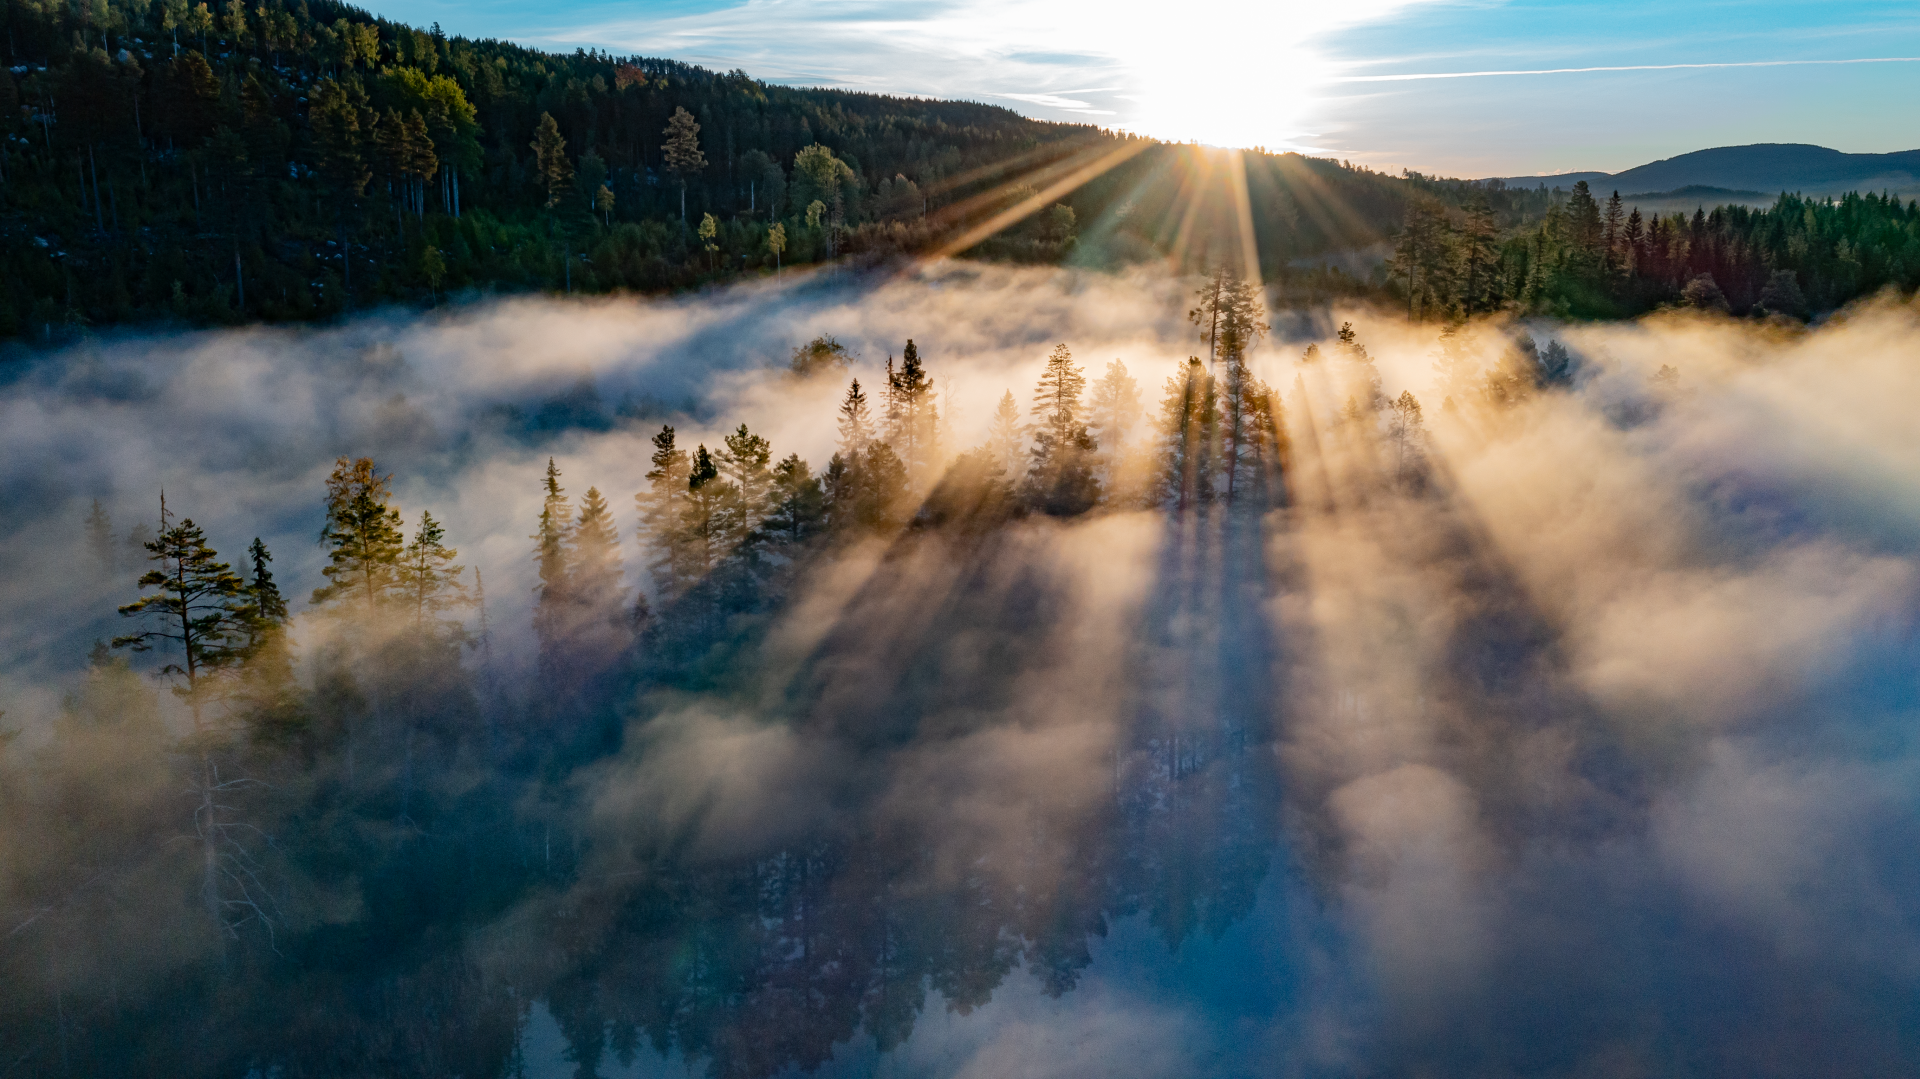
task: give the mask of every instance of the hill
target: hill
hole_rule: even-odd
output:
[[[1619,173],[1578,172],[1544,176],[1499,178],[1506,186],[1534,188],[1542,185],[1567,191],[1582,179],[1597,191],[1673,193],[1688,187],[1722,188],[1773,193],[1790,192],[1818,196],[1837,196],[1856,191],[1886,191],[1909,196],[1920,195],[1920,149],[1882,154],[1850,154],[1823,147],[1804,144],[1759,144],[1701,150],[1645,164]]]

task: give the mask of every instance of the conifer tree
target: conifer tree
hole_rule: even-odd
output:
[[[272,559],[270,552],[260,537],[255,537],[248,549],[252,575],[246,586],[251,605],[248,633],[248,652],[257,651],[263,636],[285,626],[289,617],[287,605],[268,567]]]
[[[1024,465],[1026,439],[1020,421],[1019,411],[1013,394],[1009,388],[999,402],[990,425],[987,446],[1007,476],[1020,475]]]
[[[688,454],[676,446],[674,428],[664,426],[653,438],[652,469],[645,474],[649,488],[634,495],[640,521],[639,532],[641,543],[653,553],[648,565],[657,598],[668,604],[678,596],[675,566],[682,561],[680,550],[684,543],[680,524],[681,496],[686,489],[691,467]]]
[[[534,555],[538,568],[537,600],[533,620],[536,635],[540,643],[543,671],[551,672],[552,663],[563,644],[572,597],[566,545],[572,522],[572,509],[559,482],[561,474],[551,456],[544,477],[545,495],[536,533],[531,536],[536,542]]]
[[[321,571],[329,582],[314,591],[311,602],[316,606],[354,603],[370,618],[391,596],[404,546],[400,513],[388,503],[391,497],[391,475],[379,476],[371,458],[350,459],[342,456],[327,482],[326,524],[320,541],[328,547],[328,563]]]
[[[1605,264],[1608,272],[1616,272],[1625,266],[1626,261],[1623,249],[1625,214],[1622,197],[1616,189],[1607,201],[1602,219],[1601,233]]]
[[[248,603],[239,692],[254,739],[271,744],[283,744],[303,733],[308,724],[294,678],[292,650],[287,636],[288,608],[268,566],[273,558],[263,541],[257,536],[247,550],[252,573],[246,585]]]
[[[243,658],[250,609],[244,582],[206,541],[205,533],[189,518],[174,524],[162,498],[160,533],[144,546],[154,567],[139,578],[139,588],[157,590],[117,609],[123,617],[147,617],[150,628],[115,637],[112,646],[146,653],[158,642],[177,647],[181,658],[162,667],[162,673],[183,681],[175,690],[192,708],[196,735],[208,733],[204,710],[210,680],[228,671]]]
[[[1231,279],[1229,272],[1223,264],[1209,271],[1204,284],[1194,293],[1201,303],[1187,313],[1188,321],[1199,327],[1201,337],[1209,346],[1208,364],[1210,369],[1215,359],[1220,314],[1228,283]]]
[[[806,462],[793,453],[773,467],[770,504],[765,526],[776,553],[792,560],[823,527],[826,513],[826,503],[820,479],[812,474]]]
[[[627,645],[629,637],[627,608],[618,533],[609,505],[596,487],[590,487],[582,500],[578,518],[572,530],[569,547],[569,574],[575,602],[569,632],[576,661],[573,666],[584,677],[596,676]]]
[[[1162,481],[1164,496],[1180,514],[1212,500],[1212,452],[1217,416],[1214,380],[1198,357],[1190,357],[1177,374],[1167,379],[1161,409]]]
[[[838,411],[839,453],[851,466],[866,450],[872,439],[873,429],[866,394],[862,391],[858,379],[853,379]]]
[[[414,535],[406,548],[396,574],[396,594],[411,615],[416,642],[429,643],[438,638],[445,627],[440,617],[444,612],[467,606],[470,601],[462,576],[465,567],[453,563],[459,552],[444,545],[444,526],[424,510]]]
[[[583,497],[578,518],[572,529],[569,545],[569,577],[573,590],[584,601],[597,605],[611,604],[615,609],[623,605],[622,571],[618,535],[608,503],[596,487],[590,487]]]
[[[1059,444],[1065,444],[1083,424],[1081,398],[1086,382],[1082,369],[1073,363],[1069,348],[1063,342],[1050,353],[1032,397],[1032,413],[1036,437],[1045,434]]]
[[[937,462],[938,414],[932,380],[927,374],[914,341],[909,339],[906,344],[898,371],[889,369],[888,380],[889,419],[890,423],[889,441],[907,468],[909,479],[918,482]]]
[[[1098,432],[1097,438],[1116,463],[1128,436],[1140,417],[1142,409],[1138,386],[1121,360],[1116,359],[1110,362],[1103,377],[1094,385],[1090,403],[1091,427]],[[1006,404],[1011,404],[1010,393]]]
[[[205,541],[204,532],[189,518],[174,524],[162,498],[160,534],[145,547],[156,565],[140,578],[139,586],[158,590],[118,609],[124,617],[148,617],[151,628],[114,638],[113,647],[145,652],[160,641],[177,647],[182,660],[165,665],[161,672],[178,680],[174,689],[190,706],[199,753],[199,774],[195,779],[195,828],[201,843],[201,898],[206,911],[228,936],[234,935],[237,923],[229,919],[229,912],[240,912],[239,921],[268,918],[245,862],[250,858],[237,836],[232,807],[221,799],[247,780],[223,780],[204,710],[213,678],[231,672],[244,658],[246,634],[253,616],[246,585]]]
[[[680,207],[682,222],[686,219],[685,196],[688,177],[705,170],[706,160],[700,148],[698,137],[701,126],[683,106],[678,105],[663,132],[665,138],[662,149],[666,169],[678,178],[680,186]]]
[[[701,443],[691,459],[686,490],[682,502],[682,523],[686,540],[682,562],[676,569],[678,591],[685,592],[708,578],[728,551],[730,540],[738,533],[732,511],[737,502],[737,491],[721,477],[717,462],[707,448]]]
[[[1499,256],[1498,230],[1492,211],[1483,198],[1475,202],[1467,211],[1465,225],[1460,235],[1461,303],[1465,314],[1469,316],[1484,308],[1490,299],[1494,283],[1494,268]]]
[[[549,112],[543,112],[537,126],[534,140],[529,146],[534,152],[537,177],[545,192],[546,198],[545,205],[549,210],[556,206],[572,181],[574,169],[565,152],[566,143],[559,130],[557,122]]]
[[[732,540],[733,546],[750,558],[754,534],[767,514],[772,477],[770,472],[771,448],[768,439],[751,433],[744,423],[736,431],[725,436],[723,449],[715,458],[720,472],[730,483],[736,503],[730,510],[729,519],[736,532]]]
[[[1066,344],[1055,347],[1036,386],[1033,400],[1034,446],[1027,481],[1028,500],[1037,510],[1060,517],[1083,513],[1097,503],[1101,491],[1095,473],[1097,444],[1082,419],[1081,395],[1086,383],[1083,371],[1073,363]]]
[[[1416,473],[1422,457],[1424,435],[1422,407],[1411,391],[1403,391],[1399,398],[1390,404],[1389,439],[1394,447],[1394,480],[1397,486],[1409,483]]]

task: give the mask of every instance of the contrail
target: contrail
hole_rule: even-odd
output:
[[[1607,72],[1651,71],[1693,69],[1744,68],[1817,65],[1841,65],[1920,62],[1920,57],[1887,57],[1881,58],[1755,61],[1751,62],[1689,63],[1654,65],[1628,65],[1526,70],[1491,70],[1483,71],[1347,76],[1336,77],[1329,81],[1347,83],[1385,82],[1501,76],[1520,76]]]

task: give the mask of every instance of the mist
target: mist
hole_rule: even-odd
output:
[[[1259,503],[1129,501],[1118,455],[1092,512],[923,515],[796,558],[775,601],[719,621],[667,666],[642,644],[618,674],[556,688],[534,631],[543,471],[551,459],[571,500],[597,486],[619,525],[625,602],[652,590],[634,511],[660,426],[712,448],[740,424],[824,469],[848,378],[874,389],[911,338],[933,377],[950,455],[984,443],[1003,392],[1027,409],[1048,351],[1065,342],[1091,382],[1116,358],[1138,382],[1145,412],[1128,445],[1151,459],[1163,387],[1208,347],[1187,318],[1194,281],[937,263],[889,276],[803,275],[671,300],[509,300],[431,314],[373,313],[333,328],[105,337],[13,367],[0,390],[0,626],[5,773],[24,812],[5,838],[9,1010],[0,1073],[61,1074],[53,1061],[147,1059],[191,1028],[193,1072],[386,1068],[425,1074],[539,1074],[1007,1074],[1856,1075],[1912,1072],[1920,1058],[1920,791],[1914,729],[1920,442],[1906,403],[1920,396],[1920,306],[1883,298],[1811,327],[1671,313],[1617,324],[1478,322],[1450,334],[1376,309],[1279,311],[1246,364],[1276,392],[1280,453]],[[316,702],[402,691],[350,652],[354,635],[304,602],[322,578],[326,483],[338,457],[373,457],[409,526],[428,510],[485,583],[489,637],[456,650],[467,688],[413,687],[460,723],[512,730],[516,756],[452,736],[417,778],[411,725],[399,808],[371,792],[399,743],[364,732],[358,772],[258,764],[263,784],[311,809],[268,814],[275,935],[208,932],[168,838],[195,829],[188,806],[153,834],[84,825],[181,753],[187,710],[163,697],[140,738],[72,727],[100,680],[87,655],[137,593],[133,528],[158,529],[160,494],[232,561],[259,535],[289,599],[297,677]],[[325,972],[356,1018],[281,1024],[216,1000],[224,983],[299,996]],[[804,378],[787,369],[791,350],[824,333],[848,347],[850,367]],[[116,546],[103,570],[83,524],[97,498]],[[109,986],[81,939],[131,955]],[[604,731],[556,750],[576,711]],[[348,939],[382,941],[379,958],[343,961]],[[1514,373],[1556,346],[1565,367]],[[335,1056],[300,1063],[309,1036]]]

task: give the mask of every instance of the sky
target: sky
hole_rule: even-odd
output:
[[[1037,118],[1090,122],[1172,140],[1298,150],[1388,169],[1472,177],[1594,170],[1614,172],[1690,150],[1758,142],[1809,142],[1851,152],[1888,152],[1920,146],[1907,104],[1920,78],[1920,5],[1886,0],[1621,0],[1603,5],[1565,0],[1197,0],[1163,6],[1116,0],[500,0],[390,0],[372,5],[381,15],[466,36],[503,38],[546,49],[596,48],[744,71],[765,81],[1000,103]]]

